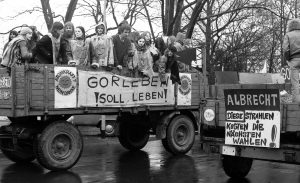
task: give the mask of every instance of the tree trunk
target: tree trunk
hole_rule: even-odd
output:
[[[48,30],[50,30],[53,24],[53,17],[51,8],[49,2],[49,0],[40,0],[41,2],[43,13],[44,17]]]
[[[167,4],[166,2],[166,16],[167,20],[166,18],[167,28],[167,36],[171,36],[172,35],[173,27],[170,27],[171,22],[173,21],[174,13],[174,1],[172,0],[166,0]]]
[[[65,22],[67,22],[71,21],[75,11],[78,0],[70,0],[70,3],[69,3],[67,11],[65,17]]]
[[[153,40],[154,41],[155,41],[155,37],[152,25],[150,18],[150,16],[146,5],[144,0],[142,0],[143,6],[144,6],[148,21],[152,36]]]
[[[163,34],[165,35],[167,31],[166,28],[165,12],[165,5],[164,1],[166,0],[161,0],[161,10],[162,24]]]
[[[172,26],[174,27],[173,31],[173,35],[178,35],[176,34],[180,31],[181,25],[181,20],[182,16],[183,0],[178,0],[176,8],[176,14],[174,24]]]
[[[187,38],[191,38],[192,36],[192,34],[194,30],[195,25],[197,22],[197,18],[198,20],[199,15],[203,9],[204,6],[207,1],[208,0],[198,0],[195,7],[193,12],[192,13],[190,21],[188,27],[186,35]]]

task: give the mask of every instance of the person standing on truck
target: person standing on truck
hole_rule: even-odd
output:
[[[95,29],[96,35],[91,38],[90,41],[90,49],[92,61],[92,65],[91,66],[96,69],[96,68],[103,67],[112,67],[114,62],[113,53],[113,48],[111,38],[107,36],[107,30],[105,24],[101,21],[96,27]]]
[[[90,64],[89,61],[89,45],[86,40],[85,35],[85,29],[81,26],[77,26],[75,29],[75,39],[70,42],[72,54],[72,60],[71,60],[67,63],[70,65],[83,65],[85,66]]]
[[[14,38],[18,36],[18,32],[14,30],[11,30],[9,34],[9,38],[7,44],[6,42],[3,48],[3,53],[6,48],[9,42]]]
[[[74,24],[71,22],[66,22],[64,26],[64,30],[61,38],[60,45],[60,50],[59,54],[61,55],[61,60],[59,60],[60,64],[68,64],[69,61],[72,60],[71,42],[73,40],[74,40],[75,35],[75,31]]]
[[[290,75],[292,87],[292,90],[293,102],[296,102],[300,104],[300,93],[299,89],[300,89],[299,83],[299,79],[300,59],[300,19],[293,19],[289,21],[288,22],[287,28],[287,32],[284,37],[283,44],[283,52],[288,64],[290,68]]]
[[[52,28],[51,27],[51,32],[43,36],[36,44],[36,46],[34,50],[33,49],[34,60],[36,63],[47,64],[57,64],[58,58],[59,58],[60,42],[60,37],[63,32],[63,28],[64,28],[63,24],[59,22],[54,22]]]
[[[171,74],[170,78],[173,84],[176,83],[181,84],[179,73],[178,62],[176,58],[175,54],[177,51],[176,47],[172,45],[166,50],[166,54],[165,54],[167,58],[166,67],[166,72],[170,72]]]
[[[3,59],[0,65],[10,68],[15,65],[18,65],[23,64],[26,62],[30,62],[31,57],[32,59],[32,54],[28,47],[28,43],[31,38],[32,38],[32,30],[28,27],[23,27],[21,31],[20,30],[20,35],[11,40],[7,46],[3,54]]]
[[[139,36],[135,44],[135,48],[136,48],[133,58],[133,60],[136,64],[137,62],[137,67],[140,75],[142,76],[146,76],[150,77],[154,74],[153,71],[152,66],[153,68],[153,60],[151,55],[150,50],[145,43],[146,41],[145,37],[141,36]]]
[[[129,24],[125,23],[123,23],[118,29],[118,34],[112,36],[113,45],[114,61],[114,65],[118,70],[120,74],[128,75],[128,67],[127,69],[128,64],[128,57],[133,57],[134,53],[131,46],[131,42],[128,37],[130,32],[131,32],[131,27]]]

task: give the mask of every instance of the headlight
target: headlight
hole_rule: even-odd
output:
[[[204,119],[209,122],[214,120],[215,116],[215,114],[214,110],[210,109],[206,109],[204,112]]]

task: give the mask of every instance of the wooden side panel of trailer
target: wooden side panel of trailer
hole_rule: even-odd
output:
[[[80,114],[87,113],[87,109],[91,113],[100,113],[105,110],[105,114],[108,111],[117,112],[118,108],[112,108],[108,107],[102,108],[93,108],[85,109],[81,108],[63,109],[54,109],[55,101],[55,86],[54,65],[45,65],[31,64],[24,66],[18,66],[12,69],[11,78],[12,87],[7,90],[11,90],[11,98],[0,103],[0,108],[1,110],[0,115],[9,116],[23,116],[32,115],[57,114]],[[207,78],[200,73],[191,73],[192,82],[191,95],[191,105],[195,110],[202,100],[208,95]],[[175,106],[169,105],[171,106],[150,106],[151,110],[166,110],[175,109]],[[6,73],[6,69],[1,69],[0,76]],[[189,106],[177,106],[180,108],[188,109],[192,107]],[[80,70],[85,70],[88,68],[77,68]],[[0,88],[0,91],[7,89],[6,88]],[[140,108],[145,108],[146,103]]]

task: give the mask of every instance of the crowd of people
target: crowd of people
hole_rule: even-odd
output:
[[[95,28],[95,35],[87,39],[84,27],[80,26],[76,26],[71,22],[66,22],[64,25],[60,22],[54,22],[50,32],[40,38],[37,33],[36,26],[23,27],[19,32],[12,30],[9,35],[9,40],[4,46],[3,57],[1,66],[9,69],[15,65],[30,63],[50,64],[61,65],[74,65],[89,66],[94,69],[104,70],[125,76],[135,77],[152,76],[154,72],[158,72],[162,83],[166,83],[166,73],[171,72],[170,80],[174,83],[180,83],[179,72],[181,67],[174,53],[185,49],[189,47],[189,41],[185,38],[184,34],[179,32],[176,36],[163,36],[156,39],[154,44],[150,32],[131,32],[131,27],[126,21],[122,21],[118,27],[118,34],[111,36],[107,36],[107,29],[104,23],[99,23]]]

